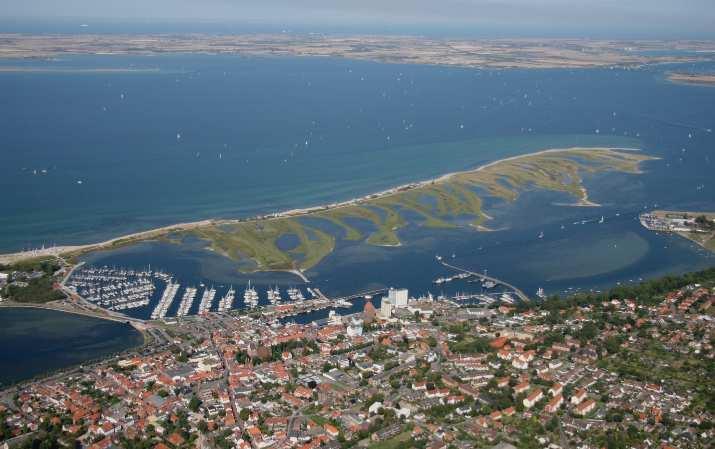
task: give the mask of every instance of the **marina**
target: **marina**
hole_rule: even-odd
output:
[[[489,282],[495,286],[500,285],[510,290],[512,292],[504,292],[501,296],[499,300],[510,303],[514,303],[514,299],[511,294],[512,293],[520,300],[524,302],[529,302],[530,298],[523,291],[511,284],[504,281],[488,275],[470,271],[469,270],[452,265],[442,260],[438,259],[439,263],[445,267],[458,271],[459,274],[451,278],[461,278],[463,279],[472,276],[482,280],[485,284]]]
[[[287,293],[291,301],[303,301],[305,298],[302,292],[298,289],[294,287],[292,287],[287,290]]]
[[[197,289],[193,287],[186,287],[185,291],[179,306],[176,316],[181,317],[188,315],[194,300],[196,296]]]
[[[198,313],[201,314],[208,312],[212,308],[213,301],[216,295],[216,290],[212,287],[205,290],[200,301]]]
[[[231,286],[224,296],[219,300],[218,308],[218,312],[227,312],[233,308],[233,304],[235,297],[235,289]]]
[[[254,308],[258,306],[259,301],[259,297],[257,292],[255,288],[251,286],[251,283],[249,279],[248,285],[244,293],[243,300],[244,298],[244,304],[248,307]]]
[[[69,274],[66,284],[68,291],[94,306],[113,311],[124,312],[133,311],[132,316],[142,316],[142,311],[147,309],[147,314],[143,318],[154,320],[161,320],[171,317],[184,317],[190,315],[200,315],[212,312],[224,313],[240,307],[255,308],[260,306],[288,304],[302,310],[306,308],[306,303],[311,300],[328,299],[316,290],[307,288],[308,300],[304,291],[294,286],[287,288],[285,297],[278,285],[270,286],[266,289],[265,302],[255,285],[249,280],[243,292],[243,304],[236,304],[236,290],[232,285],[228,286],[221,285],[215,286],[197,279],[192,282],[200,287],[186,286],[172,274],[149,269],[141,270],[104,266],[96,267],[82,263]],[[180,293],[179,305],[174,305]],[[198,298],[198,306],[194,305]]]
[[[169,275],[159,271],[152,271],[150,268],[144,271],[106,267],[89,267],[83,266],[73,272],[66,285],[70,289],[88,301],[109,310],[118,311],[140,308],[148,306],[156,289],[157,285],[167,280]]]
[[[166,316],[167,312],[173,301],[180,287],[179,283],[174,283],[171,281],[169,281],[158,303],[155,308],[151,314],[151,319],[162,319]]]
[[[282,300],[282,299],[279,287],[277,285],[273,288],[269,288],[267,291],[267,296],[269,303],[274,304]]]

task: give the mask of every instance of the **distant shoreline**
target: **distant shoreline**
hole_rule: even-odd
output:
[[[85,73],[89,74],[122,73],[159,73],[162,71],[157,68],[148,68],[144,69],[136,68],[93,68],[49,67],[34,67],[12,66],[4,66],[0,65],[0,73],[46,73],[69,74],[81,74]]]
[[[674,72],[670,72],[666,75],[669,82],[676,84],[709,87],[715,87],[715,74],[695,74]]]
[[[12,33],[1,33],[0,38],[0,59],[13,59],[50,58],[62,54],[119,55],[201,54],[230,54],[250,56],[333,57],[386,63],[436,65],[458,67],[503,69],[512,68],[538,69],[555,68],[638,67],[653,64],[713,61],[714,41],[675,40],[671,41],[572,39],[528,39],[522,38],[480,39],[452,39],[397,35],[349,35],[341,36],[293,33],[215,34],[198,33],[148,34],[57,34],[47,35]],[[668,50],[689,50],[690,54],[666,54]]]
[[[461,175],[477,173],[501,163],[552,153],[562,152],[617,151],[640,151],[639,149],[614,147],[581,147],[571,148],[548,149],[520,155],[508,157],[487,163],[473,169],[452,172],[435,178],[401,185],[374,193],[365,195],[344,201],[304,208],[296,208],[268,215],[260,215],[246,218],[228,219],[209,219],[191,222],[179,223],[128,234],[97,243],[78,245],[68,245],[14,253],[0,254],[0,264],[9,264],[24,260],[45,257],[76,257],[89,252],[114,249],[123,246],[141,241],[151,240],[165,236],[174,232],[184,232],[204,227],[302,217],[310,214],[358,205],[367,201],[385,198],[408,191],[446,182],[453,178]],[[583,191],[584,195],[574,206],[589,207],[597,207],[598,205],[589,201],[587,192]]]

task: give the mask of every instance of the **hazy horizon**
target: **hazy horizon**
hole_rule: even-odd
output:
[[[203,31],[207,32],[274,31],[349,33],[370,32],[385,34],[407,33],[476,36],[634,38],[715,38],[715,2],[708,0],[689,0],[686,4],[673,0],[632,0],[626,3],[613,0],[604,0],[597,3],[581,0],[445,0],[437,2],[430,0],[353,1],[307,0],[298,3],[288,0],[275,0],[270,2],[219,0],[163,0],[110,2],[105,0],[72,0],[60,3],[52,0],[0,0],[0,32],[41,32],[43,23],[51,33],[53,26],[73,27],[87,22],[84,32],[122,32],[119,26],[139,32],[165,31]]]

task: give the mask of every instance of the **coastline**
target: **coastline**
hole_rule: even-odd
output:
[[[715,87],[715,74],[694,74],[675,72],[668,72],[666,75],[666,80],[673,84],[682,85],[704,87]]]
[[[0,66],[0,73],[43,73],[66,74],[99,74],[122,73],[161,73],[161,69],[153,69],[149,68],[145,69],[135,68],[70,68],[48,67],[40,67],[4,66]]]
[[[687,231],[674,229],[667,231],[657,230],[654,232],[669,232],[689,241],[710,252],[715,253],[715,230],[711,231]],[[702,215],[706,217],[710,220],[715,220],[715,212],[703,211],[686,211],[664,210],[654,210],[649,213],[662,219],[675,216],[685,216],[694,217]],[[654,230],[649,228],[646,226],[647,229]]]
[[[403,35],[350,34],[341,36],[293,33],[244,33],[232,34],[182,33],[160,34],[153,33],[127,34],[88,34],[62,33],[50,35],[15,33],[1,33],[0,59],[39,59],[54,58],[62,54],[97,55],[127,55],[150,56],[165,54],[228,54],[265,57],[340,57],[348,59],[402,64],[410,63],[451,67],[504,69],[512,68],[535,69],[557,68],[582,69],[605,67],[640,67],[651,64],[699,62],[712,60],[713,43],[709,41],[675,40],[650,41],[546,38],[452,39]],[[670,54],[646,55],[642,51],[688,49],[692,54]]]
[[[273,214],[231,219],[208,219],[191,222],[178,223],[119,236],[102,242],[77,245],[68,245],[14,253],[0,254],[0,264],[9,264],[28,259],[47,257],[58,257],[73,258],[89,252],[113,249],[142,241],[152,240],[163,237],[174,232],[185,232],[204,227],[257,222],[301,217],[315,213],[360,205],[368,201],[383,199],[410,191],[448,182],[456,177],[478,173],[502,163],[554,153],[572,153],[602,151],[619,151],[640,152],[641,149],[613,147],[573,147],[569,148],[553,148],[520,155],[507,157],[484,164],[472,169],[451,172],[435,178],[400,185],[377,192],[346,200],[322,205],[291,209]],[[588,200],[588,192],[581,186],[581,195],[576,205],[595,207],[599,205]],[[649,159],[656,159],[650,155]],[[298,275],[305,279],[304,275]]]
[[[16,308],[46,310],[74,315],[126,324],[131,326],[142,335],[145,341],[147,340],[146,331],[147,327],[138,320],[127,316],[124,318],[117,316],[105,315],[88,311],[74,309],[63,307],[53,303],[21,303],[6,300],[0,303],[0,310]]]

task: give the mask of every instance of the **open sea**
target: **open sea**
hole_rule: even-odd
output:
[[[4,192],[0,226],[0,250],[7,252],[47,245],[89,243],[176,222],[247,216],[344,200],[511,156],[553,147],[606,146],[637,148],[661,159],[645,163],[643,175],[609,174],[586,178],[590,196],[601,208],[564,207],[568,199],[550,192],[527,191],[514,203],[487,201],[493,232],[427,229],[414,224],[400,232],[404,246],[387,248],[339,240],[336,251],[307,273],[313,284],[329,295],[339,296],[384,286],[407,287],[414,295],[480,291],[481,286],[458,281],[439,289],[431,281],[449,273],[434,261],[438,253],[456,265],[497,276],[532,294],[541,286],[549,293],[595,290],[657,276],[700,269],[715,264],[713,255],[682,239],[645,231],[636,216],[647,208],[715,210],[715,134],[715,88],[671,84],[663,78],[672,65],[635,70],[608,69],[482,70],[378,63],[324,58],[250,58],[228,55],[165,55],[157,56],[63,56],[56,60],[0,61],[0,66],[24,69],[0,73],[0,189]],[[90,264],[142,268],[149,265],[173,273],[183,286],[216,285],[219,297],[232,285],[238,288],[238,298],[250,277],[264,297],[267,285],[300,286],[301,280],[287,273],[240,274],[235,263],[203,249],[201,243],[147,242],[114,251],[91,254],[84,259]],[[154,304],[128,313],[147,318]],[[702,64],[684,68],[715,71],[715,64]]]

